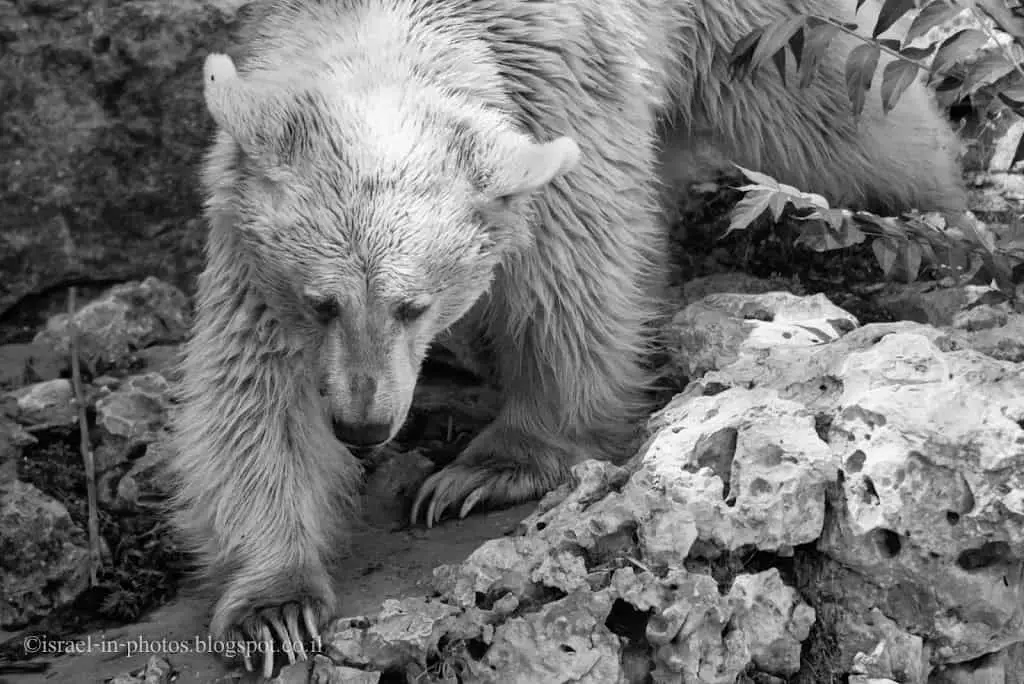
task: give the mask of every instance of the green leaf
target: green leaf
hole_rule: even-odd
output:
[[[897,263],[898,257],[898,246],[895,240],[888,238],[876,238],[871,245],[872,250],[885,276],[888,277],[893,273]]]
[[[857,46],[850,53],[847,60],[845,71],[847,89],[853,108],[854,115],[859,116],[863,111],[866,93],[870,88],[871,83],[880,55],[880,50],[877,45],[865,43]]]
[[[974,93],[986,86],[994,84],[1000,79],[1016,71],[1016,66],[1014,62],[1009,60],[1002,50],[987,51],[976,61],[967,66],[960,89],[960,96],[965,97]],[[1018,46],[1014,46],[1016,53],[1015,58],[1020,59],[1020,52]]]
[[[768,175],[745,168],[738,165],[734,164],[747,178],[766,187],[770,187],[775,189],[779,188],[780,184],[777,180]]]
[[[756,71],[769,57],[775,57],[780,51],[784,51],[796,32],[802,29],[807,19],[806,15],[801,14],[784,18],[774,22],[764,29],[762,36],[753,51],[750,68]],[[783,52],[781,72],[785,80],[784,61],[785,57]],[[779,66],[778,60],[775,65]]]
[[[900,60],[893,60],[884,67],[882,82],[880,87],[883,107],[883,111],[887,113],[893,109],[901,96],[917,77],[918,67],[911,63]]]
[[[875,26],[872,33],[872,37],[876,38],[887,30],[910,10],[915,8],[916,4],[915,0],[886,0],[881,9]]]
[[[801,28],[794,33],[789,42],[789,46],[794,56],[796,65],[799,70],[801,64],[805,39],[805,29],[803,25]]]
[[[910,60],[916,61],[920,61],[931,55],[937,47],[933,44],[923,48],[907,47],[903,48],[899,51],[902,56]]]
[[[984,12],[992,18],[1000,29],[1019,39],[1024,39],[1024,17],[1019,12],[1019,7],[1010,8],[1005,0],[974,0],[975,4],[983,8]]]
[[[747,195],[736,204],[731,213],[731,222],[723,237],[737,230],[742,230],[747,228],[768,209],[774,192],[770,191],[756,191]]]
[[[922,249],[920,244],[915,241],[905,241],[902,245],[899,255],[908,282],[914,282],[919,274],[922,260]]]
[[[946,39],[937,50],[932,63],[932,71],[937,72],[944,72],[949,67],[969,56],[973,55],[988,42],[989,38],[984,32],[976,29],[964,29]]]
[[[925,34],[933,28],[957,16],[964,8],[955,4],[949,0],[932,0],[932,2],[925,6],[912,22],[903,41],[903,45],[908,45],[915,39]]]
[[[751,70],[751,59],[763,32],[763,28],[757,28],[744,36],[735,44],[728,58],[729,69],[731,78],[741,78],[746,76]]]
[[[823,56],[832,40],[841,32],[837,26],[825,23],[813,26],[808,22],[803,53],[803,58],[800,67],[800,88],[807,88],[811,81]]]

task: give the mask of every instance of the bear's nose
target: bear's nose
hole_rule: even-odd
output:
[[[373,447],[382,445],[391,438],[391,423],[350,423],[334,421],[334,431],[339,440],[347,445],[357,447]]]

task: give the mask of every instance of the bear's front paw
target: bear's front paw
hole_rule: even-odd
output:
[[[254,671],[253,661],[262,658],[262,676],[268,680],[273,676],[276,653],[283,653],[290,664],[307,658],[307,644],[311,654],[321,649],[321,631],[330,617],[330,612],[325,602],[307,597],[249,611],[244,617],[234,620],[224,633],[224,655],[230,659],[240,657],[247,671]]]
[[[411,523],[415,525],[425,503],[424,521],[429,528],[439,521],[450,507],[460,504],[459,517],[464,518],[479,504],[496,507],[538,499],[568,479],[572,466],[585,458],[583,451],[562,443],[557,437],[533,435],[514,427],[492,424],[473,440],[454,462],[428,478],[421,486],[411,510]]]

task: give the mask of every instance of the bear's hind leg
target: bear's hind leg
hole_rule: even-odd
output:
[[[272,676],[275,653],[283,651],[289,661],[306,656],[301,642],[314,639],[336,608],[336,598],[327,568],[331,555],[344,544],[356,497],[358,463],[331,434],[303,349],[286,341],[280,325],[265,314],[266,308],[241,294],[246,286],[231,281],[230,270],[208,270],[201,279],[196,335],[187,347],[183,365],[182,406],[176,421],[175,454],[171,464],[177,483],[174,522],[195,555],[206,587],[218,593],[209,632],[227,659],[240,658],[250,670],[254,659],[261,659],[263,675]]]

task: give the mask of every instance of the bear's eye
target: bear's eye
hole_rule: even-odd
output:
[[[322,322],[327,322],[337,317],[340,312],[340,308],[336,299],[332,298],[310,298],[308,303],[316,318]]]
[[[398,321],[404,324],[411,324],[424,315],[430,306],[421,302],[407,301],[397,305],[395,309],[395,316]]]

